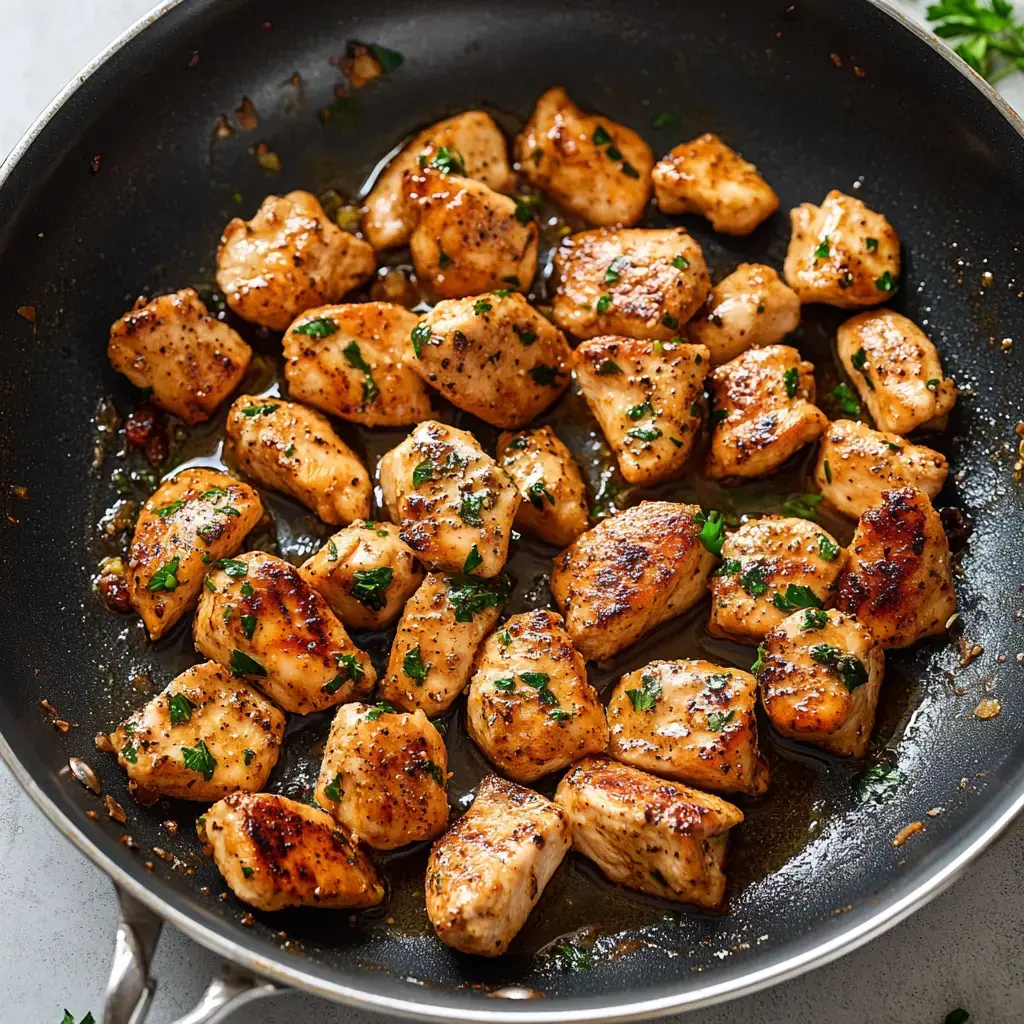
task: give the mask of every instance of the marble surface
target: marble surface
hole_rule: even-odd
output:
[[[1011,829],[958,883],[920,912],[868,946],[816,972],[745,999],[685,1017],[686,1024],[787,1024],[942,1024],[948,1011],[960,1005],[970,1011],[972,1024],[1019,1024],[1024,1018],[1024,961],[1018,952],[1024,925],[1024,822]],[[59,1024],[65,1006],[79,1019],[89,1010],[99,1016],[117,919],[112,887],[107,879],[53,830],[0,764],[0,992],[4,1019],[15,1024]],[[7,153],[38,112],[90,57],[147,10],[151,0],[0,0],[0,73],[4,86],[4,102],[0,107],[0,153]],[[220,959],[168,928],[164,932],[153,968],[159,984],[149,1023],[167,1024],[191,1008]],[[225,1024],[289,1024],[298,1019],[307,1024],[383,1024],[384,1018],[292,993],[239,1010]],[[1024,75],[1004,83],[1004,94],[1019,108],[1024,107]],[[926,0],[906,0],[896,5],[921,21]]]

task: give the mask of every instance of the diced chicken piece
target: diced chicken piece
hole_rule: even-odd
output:
[[[933,343],[911,320],[891,310],[886,309],[858,314],[840,325],[837,337],[838,355],[879,430],[905,435],[918,428],[943,429],[957,398],[957,387],[952,380],[944,377],[938,353]]]
[[[713,133],[707,133],[691,141],[676,146],[656,164],[652,172],[653,185],[659,208],[666,214],[695,213],[707,218],[716,232],[740,236],[749,234],[779,208],[779,197],[758,172],[756,166],[741,157]]]
[[[528,289],[537,267],[538,227],[532,217],[524,223],[517,212],[520,208],[513,199],[494,191],[476,180],[427,168],[406,178],[403,185],[416,219],[409,244],[418,282],[439,298],[455,298],[500,289]]]
[[[530,790],[490,774],[481,781],[473,805],[434,846],[427,864],[425,888],[427,914],[440,940],[465,953],[494,957],[503,954],[523,925],[571,845],[566,815],[555,803]]]
[[[511,617],[500,630],[490,636],[478,655],[467,702],[467,731],[488,759],[505,775],[518,782],[530,783],[591,753],[604,752],[608,742],[608,728],[603,707],[595,689],[588,683],[585,660],[574,648],[559,615],[540,609]]]
[[[699,434],[704,408],[703,392],[705,378],[710,367],[709,352],[703,345],[631,339],[619,336],[606,336],[582,342],[573,353],[572,363],[577,381],[615,456],[622,476],[630,483],[650,483],[676,476],[685,467]]]
[[[405,607],[392,645],[386,674],[380,686],[380,698],[407,711],[424,710],[430,718],[442,714],[450,707],[469,682],[475,657],[482,641],[494,627],[511,590],[511,580],[506,576],[483,580],[429,574]]]
[[[757,699],[757,681],[747,672],[701,660],[657,661],[622,677],[613,692],[608,707],[610,738],[608,753],[614,759],[664,777],[719,792],[737,792],[757,796],[766,792],[769,778],[768,765],[759,753],[755,707]]]
[[[345,625],[352,628],[383,629],[397,620],[406,602],[421,584],[424,574],[410,548],[400,539],[398,527],[390,523],[358,520],[332,536],[322,548],[302,565],[300,571],[305,580],[325,598],[332,610]]]
[[[839,756],[863,757],[870,738],[884,672],[884,654],[867,629],[850,616],[835,610],[827,612],[809,609],[792,614],[767,634],[760,649],[758,675],[764,708],[776,729],[783,735],[818,745]]]
[[[497,192],[511,192],[515,184],[515,177],[509,164],[505,138],[491,117],[483,111],[472,110],[441,121],[418,133],[383,170],[365,201],[362,231],[376,250],[407,245],[416,217],[405,194],[404,179],[417,172],[422,165],[450,169],[464,176],[478,180]]]
[[[713,401],[712,419],[714,427],[705,470],[712,479],[763,476],[773,472],[802,447],[818,438],[828,427],[828,418],[814,405],[815,385],[812,363],[802,360],[796,348],[780,344],[750,350],[714,369],[708,378]]]
[[[529,121],[515,141],[515,154],[521,171],[533,185],[547,193],[562,206],[597,226],[632,225],[642,217],[651,193],[651,171],[655,160],[650,147],[636,132],[607,118],[585,113],[576,106],[562,87],[554,87],[540,97]]]
[[[351,837],[347,836],[327,813],[317,808],[271,793],[249,794],[235,793],[214,804],[200,821],[201,836],[209,843],[217,868],[236,897],[262,911],[276,911],[293,905],[328,909],[361,909],[377,905],[384,899],[385,888],[370,860]]]
[[[428,383],[458,407],[500,428],[524,427],[560,396],[570,382],[568,363],[571,353],[563,333],[529,305],[522,295],[505,289],[473,297],[440,301],[412,330],[409,365]]]
[[[258,551],[219,561],[208,575],[193,625],[195,645],[206,657],[230,668],[235,676],[245,678],[287,711],[304,715],[369,694],[377,678],[369,656],[354,646],[341,622],[337,619],[321,595],[309,585],[296,568],[280,558]]]
[[[587,659],[606,660],[644,636],[661,623],[688,610],[702,597],[716,558],[698,540],[703,517],[699,506],[662,502],[643,502],[598,523],[555,560],[551,578],[551,591],[566,620],[566,628],[576,647]]]
[[[825,500],[840,513],[856,518],[872,507],[880,504],[884,490],[914,487],[934,499],[943,487],[949,467],[944,455],[925,446],[912,444],[897,434],[874,430],[865,423],[848,420],[839,420],[831,423],[822,438],[815,473],[815,482]]]
[[[448,756],[443,739],[421,710],[409,715],[386,710],[390,705],[371,706],[360,703],[348,703],[338,709],[328,737],[315,794],[317,802],[363,842],[376,849],[388,850],[437,836],[447,825],[449,809],[447,795]]]
[[[553,319],[564,330],[581,339],[614,334],[649,340],[671,340],[679,335],[684,324],[699,311],[711,288],[710,276],[699,244],[683,228],[655,229],[590,230],[567,237],[554,252],[553,259],[558,282],[552,304]]]
[[[498,439],[497,460],[518,487],[521,500],[514,522],[515,526],[561,548],[567,546],[589,527],[589,511],[586,488],[581,472],[570,451],[548,425],[518,433],[503,432]]]
[[[704,306],[688,324],[686,332],[690,341],[704,345],[709,349],[712,363],[718,365],[729,361],[748,349],[774,345],[799,325],[801,304],[797,296],[779,277],[773,268],[760,264],[745,263],[717,284],[711,291]]]
[[[163,483],[144,504],[137,521],[128,560],[127,581],[130,601],[142,618],[151,639],[157,640],[198,601],[209,562],[236,554],[264,512],[255,490],[227,475],[206,468],[185,469]]]
[[[152,401],[161,408],[193,424],[208,420],[219,405],[241,381],[252,357],[252,349],[231,327],[212,316],[193,289],[187,288],[174,293],[160,296],[148,302],[141,297],[132,309],[111,326],[108,345],[108,357],[114,369],[123,374],[137,387],[152,389]]]
[[[833,602],[837,579],[846,562],[846,552],[831,535],[814,523],[800,518],[768,516],[745,523],[725,538],[721,553],[723,561],[711,580],[712,608],[708,631],[712,635],[729,637],[742,643],[755,644],[796,609],[829,607]]]
[[[784,278],[803,303],[823,303],[843,308],[856,308],[876,305],[888,300],[898,287],[901,269],[899,237],[884,216],[871,210],[860,200],[833,189],[820,207],[806,202],[790,211],[792,232],[784,265]]]
[[[243,395],[231,406],[226,425],[227,450],[242,471],[261,485],[283,492],[310,508],[321,520],[332,525],[340,525],[369,516],[372,490],[369,474],[356,455],[337,434],[325,416],[300,404],[273,398]]]
[[[327,216],[316,197],[305,191],[293,191],[282,197],[269,195],[250,222],[236,217],[226,225],[218,247],[216,280],[230,307],[239,317],[282,332],[304,310],[335,302],[373,275],[376,265],[374,250],[368,243],[338,228]]]
[[[132,793],[146,805],[161,797],[210,802],[237,790],[252,792],[262,789],[279,756],[285,725],[285,715],[264,697],[216,663],[204,663],[186,670],[109,736],[120,764],[128,774]]]
[[[839,580],[837,607],[858,619],[884,648],[905,648],[924,638],[944,634],[947,622],[956,610],[956,596],[952,584],[949,543],[939,517],[925,494],[912,488],[884,491],[880,503],[862,514],[848,550],[850,554],[847,568]]]
[[[290,325],[284,337],[285,374],[291,397],[341,418],[369,426],[394,426],[414,424],[432,415],[429,389],[411,368],[407,344],[410,331],[417,325],[418,317],[401,306],[381,301],[321,307],[307,311]]]
[[[556,801],[568,813],[574,849],[596,863],[609,880],[657,897],[714,909],[723,902],[726,880],[723,872],[728,830],[743,821],[743,812],[723,799],[604,758],[593,757],[576,764],[564,777],[557,788]]]
[[[508,475],[481,448],[471,433],[433,421],[426,421],[379,461],[379,477],[385,506],[392,520],[401,526],[400,537],[429,568],[450,572],[463,572],[486,578],[497,576],[506,562],[512,524],[520,502],[519,493]]]

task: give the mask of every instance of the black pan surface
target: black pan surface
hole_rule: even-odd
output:
[[[1008,820],[1024,796],[1024,710],[1014,695],[1021,682],[1024,509],[1013,466],[1024,407],[1018,339],[1024,312],[1019,241],[1024,234],[1024,147],[1016,124],[934,49],[865,0],[733,1],[720,5],[633,1],[345,4],[198,0],[176,6],[116,53],[57,111],[0,187],[0,299],[5,385],[0,417],[0,475],[8,511],[0,536],[6,670],[0,694],[0,731],[21,776],[66,829],[110,870],[200,941],[292,983],[382,1009],[454,1016],[533,1013],[609,1017],[691,1004],[773,980],[851,947],[915,907]],[[185,623],[156,645],[146,644],[137,620],[107,612],[91,587],[97,563],[124,545],[102,528],[117,498],[140,501],[154,482],[142,457],[121,455],[119,437],[96,428],[101,399],[125,416],[141,399],[104,358],[107,327],[140,294],[211,285],[216,237],[231,215],[251,216],[264,194],[298,188],[355,196],[390,149],[419,127],[462,109],[483,105],[513,132],[544,89],[560,82],[580,104],[641,130],[658,154],[705,130],[715,131],[756,163],[788,207],[840,187],[886,213],[903,240],[905,275],[894,306],[926,328],[963,391],[947,433],[930,441],[950,456],[955,472],[937,505],[962,510],[975,524],[960,559],[961,634],[891,656],[873,749],[864,764],[846,764],[765,734],[775,782],[767,800],[749,801],[732,849],[728,914],[719,917],[626,894],[574,858],[563,866],[508,957],[485,964],[451,952],[431,937],[421,903],[423,848],[390,858],[391,903],[359,920],[326,911],[244,917],[193,837],[194,806],[135,807],[112,757],[92,750],[94,733],[109,728],[195,658]],[[700,655],[747,667],[751,652],[704,636],[705,605],[592,676],[600,687],[653,657]],[[692,476],[655,493],[741,513],[764,511],[807,489],[799,461],[770,483],[725,493]],[[714,236],[701,220],[682,219],[702,244],[717,280],[746,259],[780,266],[789,232],[784,212],[745,240]],[[336,57],[350,40],[381,43],[405,55],[403,66],[350,98],[338,101]],[[270,787],[303,798],[314,776],[327,718],[293,721],[289,750]],[[597,491],[608,472],[581,401],[570,396],[549,418],[579,451]],[[840,311],[810,309],[795,338],[817,366],[822,393],[838,380],[831,349]],[[544,603],[549,549],[524,539],[510,566],[518,587],[508,612]],[[299,507],[272,496],[281,553],[297,561],[323,536]],[[452,807],[465,807],[485,765],[460,734],[459,710],[452,717]],[[129,816],[123,828],[66,771],[68,756],[85,757]],[[215,457],[216,424],[178,436],[161,474],[187,459]],[[246,387],[273,387],[278,338],[240,326],[262,356]],[[260,116],[257,130],[214,139],[216,120],[237,108],[248,95]],[[403,431],[346,431],[373,462]],[[571,971],[555,949],[565,941],[593,950],[591,969]],[[498,1002],[487,995],[512,984],[544,994],[546,1002]],[[267,174],[250,150],[263,141],[281,158],[281,174]],[[1001,700],[1000,716],[982,722],[972,711],[984,697]],[[915,820],[926,827],[900,847],[891,840]],[[872,767],[899,781],[890,788],[870,784]],[[55,731],[43,698],[73,727]],[[386,658],[387,636],[358,638]],[[847,541],[851,525],[823,516],[823,522]],[[624,505],[652,494],[638,489],[615,498]],[[669,128],[650,127],[663,111],[675,116]]]

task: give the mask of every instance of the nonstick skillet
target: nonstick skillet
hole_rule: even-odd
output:
[[[731,0],[717,5],[654,0],[340,3],[336,0],[188,0],[166,4],[103,54],[36,125],[5,165],[0,190],[0,322],[3,326],[4,392],[0,416],[0,473],[6,509],[0,540],[5,669],[0,696],[0,750],[23,786],[62,831],[110,875],[122,894],[124,914],[105,1021],[120,1024],[143,1016],[148,963],[162,918],[267,982],[238,974],[214,983],[193,1024],[283,984],[368,1008],[448,1020],[605,1020],[654,1015],[718,1001],[789,977],[864,943],[939,892],[1005,826],[1024,802],[1024,709],[1021,705],[1024,503],[1014,471],[1022,419],[1024,151],[1020,122],[971,71],[881,5],[863,0]],[[356,920],[329,912],[252,916],[230,899],[192,836],[196,806],[136,807],[111,756],[94,750],[92,741],[194,659],[186,626],[152,647],[130,617],[110,614],[92,589],[97,563],[114,543],[98,524],[116,499],[139,500],[152,483],[140,456],[120,459],[109,408],[130,413],[141,397],[106,364],[106,329],[137,295],[210,284],[218,230],[235,213],[252,214],[263,195],[299,187],[354,196],[388,150],[422,125],[464,108],[485,106],[512,132],[550,84],[564,84],[576,101],[642,131],[657,152],[711,129],[758,164],[788,207],[841,187],[884,212],[902,236],[905,276],[895,307],[926,328],[963,391],[942,446],[955,469],[938,503],[958,552],[961,620],[949,639],[892,655],[872,751],[864,765],[843,764],[767,737],[776,783],[767,801],[745,805],[748,818],[734,844],[727,915],[715,917],[621,893],[579,861],[565,864],[508,957],[482,964],[454,953],[429,936],[415,891],[422,850],[391,858],[392,902],[385,912]],[[686,219],[718,278],[747,258],[780,266],[789,229],[781,213],[748,240],[725,239]],[[404,55],[403,64],[353,97],[337,96],[337,57],[351,40],[381,44]],[[322,723],[293,723],[288,756],[271,785],[300,797],[311,780]],[[661,630],[648,651],[703,652],[742,664],[744,648],[705,647],[702,610]],[[808,310],[796,341],[827,374],[838,311]],[[483,764],[453,739],[452,805],[466,807]],[[69,757],[84,758],[128,818],[122,826],[68,769]],[[513,567],[521,593],[535,594],[547,551],[525,544]],[[292,506],[272,499],[290,556],[301,554],[305,526]],[[212,451],[213,430],[171,438],[171,463]],[[803,470],[794,466],[783,483],[735,499],[738,507],[768,507],[780,486],[799,491]],[[277,340],[246,332],[262,354],[256,385],[272,385]],[[566,939],[593,950],[591,969],[574,971],[557,949]],[[247,133],[232,115],[248,95],[260,122]],[[984,697],[1001,701],[999,716],[983,720],[972,713]],[[353,438],[371,458],[394,441]],[[281,161],[276,175],[259,162],[260,142]],[[913,821],[925,826],[899,847],[892,840]],[[219,117],[235,127],[230,137],[216,138]],[[365,640],[381,655],[387,637]]]

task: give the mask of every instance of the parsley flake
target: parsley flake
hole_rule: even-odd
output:
[[[168,706],[170,722],[172,726],[180,725],[191,720],[192,712],[196,706],[188,697],[181,693],[175,693],[170,699]]]
[[[394,572],[391,566],[381,566],[376,568],[367,570],[356,570],[353,574],[352,596],[363,605],[375,611],[381,611],[387,603],[386,592],[393,581]]]
[[[292,329],[294,333],[307,336],[320,338],[329,336],[337,332],[338,328],[337,324],[331,319],[326,317],[318,317],[305,321]]]
[[[259,662],[240,650],[234,649],[231,656],[230,665],[233,676],[238,677],[246,675],[252,675],[262,677],[268,675],[267,671]]]
[[[411,648],[405,653],[402,664],[403,672],[418,685],[422,685],[431,667],[423,663],[421,648],[418,643],[415,647]]]
[[[463,567],[463,573],[469,575],[481,564],[483,560],[476,544],[474,544],[467,555]]]
[[[185,768],[203,775],[205,781],[211,781],[217,762],[203,740],[199,738],[193,748],[185,747],[181,748]]]
[[[176,574],[179,568],[179,557],[174,557],[154,572],[148,583],[148,589],[153,592],[160,591],[172,592],[178,587],[179,581]]]

